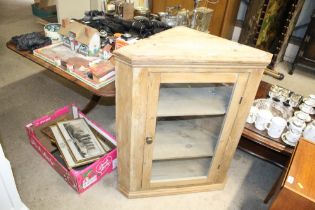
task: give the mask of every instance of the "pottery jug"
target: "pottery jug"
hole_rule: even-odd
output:
[[[307,125],[303,133],[303,136],[304,138],[315,142],[315,120],[312,121],[312,122]]]

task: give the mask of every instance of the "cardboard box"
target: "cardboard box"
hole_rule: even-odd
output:
[[[78,192],[81,193],[88,189],[100,180],[105,175],[113,171],[117,165],[117,151],[115,138],[110,133],[96,125],[96,123],[87,118],[84,114],[79,111],[77,107],[73,105],[69,105],[59,109],[34,121],[26,126],[26,130],[31,144],[36,150],[65,180],[70,186]],[[107,141],[112,145],[112,150],[93,163],[80,169],[69,169],[62,163],[63,159],[56,157],[55,153],[57,148],[51,144],[49,137],[44,134],[41,130],[43,128],[54,124],[59,121],[64,120],[76,119],[79,118],[84,118],[91,128],[96,132],[98,136]]]

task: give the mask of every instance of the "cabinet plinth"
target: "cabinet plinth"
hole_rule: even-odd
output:
[[[177,27],[140,41],[133,45],[127,46],[116,51],[116,120],[118,151],[118,187],[128,197],[142,197],[223,189],[226,178],[226,174],[234,154],[245,123],[246,118],[255,96],[265,67],[270,62],[272,55],[266,52],[236,43],[214,36],[183,27]]]

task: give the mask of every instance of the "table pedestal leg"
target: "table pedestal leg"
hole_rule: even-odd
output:
[[[83,109],[82,112],[85,114],[89,113],[94,107],[95,109],[96,104],[97,105],[101,98],[101,96],[95,95],[94,94],[88,103]]]

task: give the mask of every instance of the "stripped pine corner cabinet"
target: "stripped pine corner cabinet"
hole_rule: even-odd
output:
[[[221,38],[184,27],[176,27],[115,51],[116,67],[116,124],[118,147],[118,187],[122,193],[131,198],[164,195],[222,189],[226,181],[226,175],[244,126],[246,118],[261,80],[264,69],[270,62],[272,54]]]

